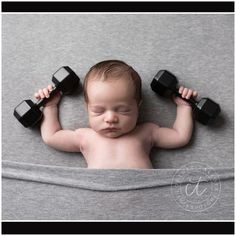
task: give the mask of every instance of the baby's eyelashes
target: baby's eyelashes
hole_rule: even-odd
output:
[[[116,108],[116,111],[121,112],[126,112],[130,111],[129,107],[123,106]]]
[[[130,110],[126,109],[121,109],[123,110],[118,110],[117,112],[122,114],[126,114],[130,112]]]
[[[132,110],[123,108],[117,108],[119,109],[115,109],[111,112],[115,113],[120,114],[127,114]],[[95,114],[96,115],[101,115],[105,113],[107,111],[104,109],[91,109],[91,112]]]
[[[103,113],[104,111],[104,109],[92,109],[91,108],[92,112],[97,113]]]

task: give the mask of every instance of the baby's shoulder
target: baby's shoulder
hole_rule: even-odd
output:
[[[90,140],[91,140],[93,136],[93,130],[90,128],[79,128],[75,130],[76,136],[78,139],[80,143],[81,147],[82,151],[83,149],[86,145],[89,139]]]
[[[79,128],[75,130],[76,133],[80,135],[87,135],[91,134],[93,130],[90,128]]]
[[[146,136],[150,135],[150,134],[154,128],[155,129],[156,127],[160,127],[157,124],[149,122],[144,122],[146,123],[142,123],[138,124],[136,128],[138,133],[142,134],[142,135]]]
[[[137,129],[140,129],[140,131],[144,131],[152,129],[155,127],[160,127],[156,124],[151,122],[143,122],[145,123],[141,123],[137,125]]]
[[[94,135],[94,131],[90,128],[79,128],[75,130],[77,137],[81,139],[82,140],[87,141],[85,140],[90,140]]]

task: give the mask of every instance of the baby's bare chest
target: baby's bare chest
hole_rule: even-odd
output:
[[[136,136],[128,135],[117,138],[112,139],[94,135],[90,137],[90,139],[83,148],[82,152],[88,164],[88,167],[95,168],[126,168],[124,167],[131,168],[150,168],[149,151],[150,153],[151,146],[147,139],[146,140],[140,136]]]

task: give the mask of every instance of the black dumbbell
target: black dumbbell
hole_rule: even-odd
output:
[[[77,88],[79,84],[80,79],[79,78],[71,68],[67,66],[64,66],[60,68],[53,74],[52,78],[52,82],[56,85],[53,88],[52,92],[50,94],[50,98],[45,98],[41,99],[35,103],[33,101],[29,100],[25,100],[15,107],[14,111],[14,115],[18,120],[24,127],[32,127],[41,120],[42,116],[42,112],[39,107],[41,107],[47,103],[47,101],[59,91],[64,95],[70,94],[74,92]]]
[[[191,104],[193,108],[195,119],[199,121],[201,123],[205,125],[209,124],[213,120],[217,117],[221,110],[219,105],[209,98],[203,98],[198,101],[197,101],[192,98],[188,99],[182,98],[181,94],[179,94],[177,86],[178,82],[177,78],[172,74],[166,70],[160,70],[156,75],[151,83],[151,87],[153,91],[162,96],[165,96],[169,94],[174,94],[179,97]]]

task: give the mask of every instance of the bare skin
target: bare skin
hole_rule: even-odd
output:
[[[134,87],[131,82],[121,78],[111,81],[93,80],[89,82],[87,89],[89,100],[86,106],[88,113],[90,128],[81,128],[74,131],[68,130],[63,130],[58,119],[58,104],[61,98],[59,93],[46,104],[43,111],[44,117],[41,127],[41,134],[44,142],[48,145],[59,150],[71,152],[81,152],[86,160],[88,168],[105,169],[148,169],[153,168],[149,157],[150,151],[153,147],[166,148],[166,149],[182,147],[188,143],[191,137],[193,125],[192,114],[192,110],[189,104],[180,98],[174,98],[177,108],[176,119],[172,128],[164,128],[152,123],[137,124],[139,106],[134,97]],[[183,98],[197,97],[197,92],[181,86],[179,90]],[[49,85],[48,87],[38,91],[34,96],[38,99],[50,96],[50,90],[53,88]]]

